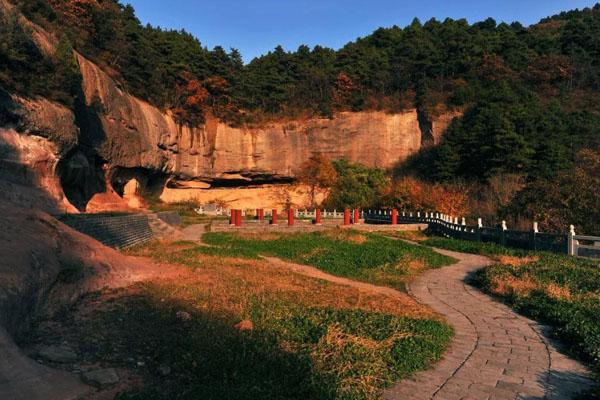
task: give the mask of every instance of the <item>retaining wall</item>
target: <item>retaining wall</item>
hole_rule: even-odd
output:
[[[120,215],[108,214],[72,214],[56,217],[62,222],[74,229],[91,237],[110,247],[118,249],[122,249],[147,242],[155,237],[148,214],[124,214]],[[172,225],[179,223],[179,215],[176,213],[158,213],[158,218]]]

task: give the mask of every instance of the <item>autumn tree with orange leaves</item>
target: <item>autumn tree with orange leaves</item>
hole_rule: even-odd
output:
[[[337,76],[335,86],[334,86],[332,95],[336,108],[343,108],[348,106],[351,101],[352,96],[355,89],[354,83],[350,77],[344,72],[340,72]]]
[[[176,121],[181,125],[198,126],[205,122],[205,112],[206,102],[209,97],[209,93],[204,87],[201,82],[196,79],[190,72],[184,70],[180,75],[177,83],[175,101],[172,111]]]
[[[461,188],[455,188],[448,185],[436,184],[420,181],[413,177],[401,177],[392,182],[386,189],[385,197],[384,203],[401,210],[426,211],[435,211],[453,215],[469,215],[469,196],[467,192]]]

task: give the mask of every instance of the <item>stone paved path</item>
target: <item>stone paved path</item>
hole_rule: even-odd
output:
[[[412,379],[401,382],[384,394],[385,400],[503,400],[507,399],[548,400],[571,399],[576,393],[589,387],[592,383],[586,368],[559,352],[557,345],[548,340],[545,334],[548,329],[531,320],[518,315],[505,305],[499,303],[465,283],[471,273],[491,263],[484,257],[441,250],[435,250],[461,261],[455,265],[425,273],[410,286],[411,294],[419,301],[445,316],[455,330],[455,338],[444,358],[432,369],[418,374]]]

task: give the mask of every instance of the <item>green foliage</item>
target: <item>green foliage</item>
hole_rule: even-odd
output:
[[[513,256],[523,256],[529,253],[524,250],[513,249],[502,246],[495,243],[489,243],[466,241],[440,237],[428,237],[430,238],[420,243],[433,247],[445,249],[453,251],[490,256],[506,255]]]
[[[369,168],[359,164],[355,164],[351,163],[346,160],[338,160],[333,162],[334,167],[337,173],[337,179],[335,183],[332,187],[329,195],[325,203],[327,207],[340,209],[347,208],[364,208],[373,207],[377,204],[386,183],[386,178],[382,170],[375,168]]]
[[[45,87],[42,77],[48,74],[50,70],[50,64],[33,41],[31,31],[23,26],[20,22],[18,14],[15,13],[7,14],[0,10],[0,36],[2,39],[0,42],[0,85],[6,89],[20,93],[36,95],[37,94],[46,94]]]
[[[577,151],[584,147],[594,146],[600,135],[600,128],[592,121],[600,122],[599,116],[585,112],[567,112],[562,105],[557,102],[544,106],[533,93],[522,93],[505,85],[490,89],[482,94],[480,102],[469,110],[461,120],[455,120],[444,137],[440,146],[434,149],[435,154],[432,161],[433,172],[426,163],[422,168],[422,174],[440,180],[451,180],[459,176],[478,179],[487,179],[500,173],[524,173],[530,176],[541,177],[553,177],[557,171],[562,171],[571,167]]]
[[[207,254],[240,257],[256,258],[260,255],[269,255],[313,266],[332,274],[375,283],[388,284],[404,290],[404,278],[411,278],[410,261],[421,261],[426,268],[437,268],[451,264],[454,260],[422,247],[413,246],[401,241],[370,234],[364,237],[357,232],[339,233],[339,237],[326,233],[308,233],[283,235],[273,240],[245,239],[232,234],[216,233],[208,233],[203,236],[203,241],[215,247],[198,247],[192,250]]]
[[[55,65],[53,79],[54,77],[53,86],[58,89],[55,98],[59,99],[64,103],[72,105],[73,98],[79,93],[81,86],[82,78],[78,63],[71,43],[65,35],[59,42],[56,48],[54,56]]]
[[[539,178],[517,194],[505,212],[509,213],[524,215],[539,222],[544,230],[567,232],[571,224],[575,225],[578,231],[591,235],[600,235],[600,210],[598,206],[600,201],[600,153],[584,150],[578,155],[573,170],[559,172],[547,178],[543,177]]]
[[[2,40],[0,44],[0,86],[11,92],[29,97],[42,96],[72,106],[74,97],[80,91],[81,77],[78,65],[74,55],[72,46],[66,37],[62,37],[58,44],[54,55],[50,56],[44,53],[33,40],[32,31],[21,22],[17,13],[7,14],[0,10],[0,36]]]

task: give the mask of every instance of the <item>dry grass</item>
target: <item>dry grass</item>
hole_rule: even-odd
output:
[[[350,242],[356,244],[362,244],[367,241],[367,237],[364,235],[357,232],[351,230],[345,229],[336,228],[336,229],[329,230],[324,232],[323,236],[334,240]]]
[[[414,301],[410,296],[403,294],[393,297],[380,294],[373,294],[362,292],[358,289],[303,276],[290,271],[272,268],[267,261],[238,258],[227,258],[186,251],[190,249],[185,242],[172,244],[165,242],[159,242],[134,250],[135,255],[153,257],[161,262],[197,267],[186,276],[170,281],[157,281],[156,284],[171,292],[176,297],[183,301],[191,301],[200,291],[210,297],[212,307],[225,312],[240,312],[245,308],[244,298],[255,297],[284,299],[308,306],[317,306],[380,312],[416,318],[432,318],[432,311]],[[415,271],[426,267],[421,261],[410,260],[401,263],[396,267],[401,268],[407,264]],[[400,281],[404,283],[404,278],[400,276]],[[393,275],[388,271],[385,276]]]
[[[50,342],[59,338],[76,347],[86,360],[105,367],[125,368],[143,385],[129,380],[119,389],[126,392],[123,399],[146,398],[161,400],[184,397],[194,398],[281,399],[378,399],[383,388],[429,366],[442,355],[452,335],[452,329],[426,308],[403,293],[378,293],[308,277],[286,269],[274,268],[268,261],[257,258],[235,258],[232,253],[222,254],[205,253],[196,245],[184,242],[155,242],[127,252],[137,256],[152,257],[157,265],[179,269],[178,276],[143,282],[120,290],[107,290],[85,298],[77,307],[39,332],[40,342]],[[168,365],[173,370],[169,377],[163,377],[158,367]],[[413,262],[412,269],[419,270],[423,266]]]
[[[545,289],[545,293],[551,298],[557,300],[565,300],[570,301],[572,300],[572,296],[569,288],[560,286],[553,284],[548,284]]]
[[[518,278],[511,275],[500,277],[494,277],[491,282],[493,292],[503,296],[515,295],[525,297],[529,295],[533,291],[539,288],[538,284],[531,276],[526,276]]]
[[[284,234],[275,232],[259,232],[243,231],[239,231],[234,234],[241,239],[246,240],[274,241],[280,238]]]
[[[504,265],[510,265],[508,266],[518,267],[531,264],[539,261],[540,260],[539,256],[533,256],[521,257],[506,255],[499,255],[494,258],[499,262]]]
[[[532,277],[528,275],[521,277],[517,277],[510,275],[506,276],[497,276],[491,279],[492,287],[492,291],[496,294],[504,296],[512,296],[527,297],[534,291],[539,291],[544,293],[550,298],[557,300],[564,300],[571,301],[573,297],[568,287],[560,286],[556,284],[549,284],[545,285],[539,282]]]
[[[381,384],[381,380],[379,371],[387,366],[381,358],[372,364],[373,360],[367,360],[371,364],[367,366],[371,373],[355,376],[349,372],[356,367],[350,358],[344,357],[351,347],[355,351],[369,350],[370,351],[379,351],[392,345],[396,341],[408,337],[408,334],[401,333],[394,335],[383,341],[378,341],[345,333],[341,327],[335,324],[328,327],[327,332],[320,340],[312,355],[316,362],[317,368],[333,370],[335,374],[342,377],[338,389],[339,393],[343,395],[351,390],[355,392],[357,391],[369,397],[375,396]]]

